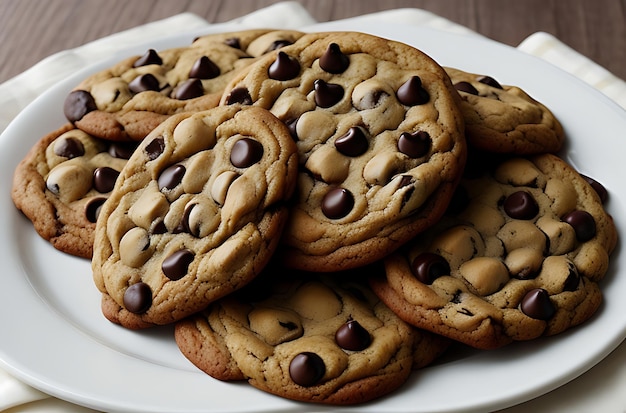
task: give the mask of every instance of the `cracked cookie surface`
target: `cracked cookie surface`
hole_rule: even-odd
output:
[[[94,282],[103,294],[102,309],[107,318],[128,328],[141,328],[157,324],[168,324],[203,309],[212,301],[241,287],[257,276],[275,250],[288,214],[287,203],[293,191],[297,167],[296,148],[285,125],[262,108],[218,107],[199,113],[177,115],[158,126],[136,150],[119,177],[109,199],[103,205],[97,222],[92,263]]]
[[[292,45],[270,54],[238,74],[225,91],[221,104],[239,103],[265,107],[290,126],[298,147],[300,166],[296,199],[284,238],[283,255],[288,266],[311,271],[336,271],[355,267],[376,261],[437,220],[445,209],[463,168],[466,152],[462,117],[458,108],[458,96],[442,68],[429,57],[410,46],[365,34],[340,32],[305,35]]]
[[[561,159],[553,155],[545,154],[527,158],[515,158],[499,163],[492,169],[478,173],[470,167],[460,185],[450,211],[439,223],[407,245],[405,249],[385,259],[386,276],[370,278],[373,289],[398,315],[412,324],[479,348],[496,348],[514,341],[528,340],[545,335],[554,335],[588,320],[597,310],[602,300],[602,294],[598,284],[608,269],[610,254],[616,245],[617,233],[611,216],[605,211],[600,197],[587,180]]]
[[[357,404],[380,397],[396,389],[404,383],[412,370],[429,364],[445,350],[448,341],[444,338],[414,329],[402,321],[373,294],[367,285],[340,274],[335,277],[312,275],[295,275],[282,268],[279,274],[255,280],[263,282],[261,287],[234,294],[215,303],[206,311],[176,324],[175,332],[176,341],[184,355],[198,367],[213,377],[222,380],[246,380],[252,385],[264,391],[294,400],[332,404]]]

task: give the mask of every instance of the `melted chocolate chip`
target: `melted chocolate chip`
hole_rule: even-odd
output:
[[[271,43],[264,53],[265,54],[275,50],[277,50],[284,47],[292,44],[292,42],[288,40],[284,39],[279,39]]]
[[[157,181],[160,190],[166,189],[166,190],[175,188],[181,182],[186,171],[186,168],[182,165],[174,165],[169,167],[162,171]]]
[[[314,353],[310,352],[303,352],[295,356],[290,363],[289,371],[291,379],[298,385],[306,387],[312,386],[318,383],[325,373],[325,364],[321,357]]]
[[[138,76],[129,83],[129,90],[134,93],[139,93],[145,91],[159,91],[160,87],[159,82],[155,76],[149,73]]]
[[[196,60],[189,73],[189,78],[208,79],[212,79],[220,75],[221,72],[219,67],[207,56],[202,56]]]
[[[428,285],[432,284],[439,277],[446,275],[450,275],[451,270],[448,261],[438,254],[425,252],[417,256],[413,261],[411,267],[413,275],[421,282]]]
[[[134,152],[138,144],[137,142],[111,142],[111,145],[109,146],[108,153],[113,157],[121,159],[129,159]]]
[[[118,171],[112,168],[108,167],[100,167],[94,170],[93,179],[93,186],[95,190],[101,193],[107,193],[111,191],[114,187],[116,181],[119,175]]]
[[[194,255],[192,251],[186,249],[182,249],[175,252],[163,260],[161,268],[166,277],[173,281],[179,280],[187,274],[188,268],[194,258]]]
[[[232,37],[225,40],[224,43],[228,46],[237,49],[241,49],[240,43],[240,39],[236,37]]]
[[[576,234],[577,240],[581,242],[585,242],[593,238],[596,234],[596,224],[594,219],[592,215],[585,211],[574,211],[569,213],[561,219],[573,227]]]
[[[600,199],[603,204],[607,202],[608,198],[608,192],[604,186],[594,179],[588,176],[584,175],[580,175],[589,183],[600,198]]]
[[[144,149],[146,153],[149,160],[153,160],[159,157],[163,152],[165,148],[165,143],[163,137],[159,136],[151,141]]]
[[[282,52],[278,52],[276,60],[272,63],[268,69],[268,74],[271,79],[282,81],[293,79],[299,75],[300,71],[300,65],[297,59],[294,58],[281,51]]]
[[[69,137],[64,139],[57,141],[54,146],[54,153],[58,156],[64,157],[70,159],[84,155],[85,151],[82,142],[75,138]]]
[[[532,195],[525,191],[518,191],[509,195],[505,200],[503,204],[504,210],[508,216],[515,219],[528,220],[533,219],[539,212],[539,208],[537,202],[532,196]]]
[[[334,105],[339,102],[343,98],[344,94],[344,90],[342,86],[337,84],[329,83],[319,79],[314,82],[315,96],[315,101],[317,105],[323,108],[328,108]]]
[[[569,272],[568,276],[565,281],[563,287],[563,291],[574,291],[577,289],[580,282],[580,277],[576,268],[572,263],[569,268]]]
[[[431,139],[429,134],[424,131],[418,131],[411,133],[403,132],[399,138],[397,146],[399,151],[412,158],[419,158],[426,155],[429,151],[431,146]]]
[[[468,93],[474,95],[479,95],[479,91],[470,83],[465,81],[462,81],[455,84],[454,85],[455,89],[462,92]]]
[[[503,89],[499,82],[497,81],[493,78],[489,76],[482,76],[477,79],[479,82],[490,86],[499,89]]]
[[[75,122],[80,120],[88,113],[97,109],[95,101],[92,95],[88,91],[80,90],[75,90],[68,94],[64,102],[64,114],[70,122]]]
[[[160,66],[162,63],[162,59],[154,49],[149,49],[144,55],[139,58],[134,62],[133,67],[137,68],[137,67],[155,64]]]
[[[243,138],[236,141],[231,150],[230,161],[235,167],[242,168],[246,168],[260,161],[263,155],[264,149],[262,144],[255,140],[250,138]]]
[[[422,87],[422,83],[421,79],[417,76],[413,76],[408,80],[404,84],[400,86],[396,94],[399,101],[403,104],[408,106],[412,106],[419,105],[427,103],[430,99],[428,92]]]
[[[187,205],[186,204],[183,214],[180,225],[184,232],[191,234],[197,237],[199,233],[199,229],[191,227],[189,222],[191,213],[193,209],[197,204],[191,203]]]
[[[152,304],[152,292],[150,287],[146,284],[142,282],[139,282],[128,287],[124,293],[123,300],[124,307],[130,312],[136,314],[141,314],[146,312]]]
[[[285,122],[286,125],[290,133],[290,134],[294,141],[298,141],[298,138],[296,126],[297,124],[298,118],[293,118],[295,119],[290,119]]]
[[[344,188],[337,187],[329,190],[323,198],[321,208],[325,216],[331,219],[337,219],[345,217],[350,212],[354,206],[354,198],[351,192]]]
[[[371,338],[369,333],[361,324],[354,320],[351,320],[344,324],[336,331],[335,338],[336,343],[343,349],[354,351],[361,351],[367,348],[371,342]]]
[[[339,45],[335,43],[331,43],[328,47],[324,54],[320,57],[319,62],[320,67],[327,72],[334,74],[338,74],[342,73],[349,67],[350,61],[348,56],[344,54],[340,49]]]
[[[542,320],[547,320],[551,318],[556,311],[554,306],[551,301],[548,292],[542,288],[537,288],[526,293],[521,302],[520,307],[521,311],[526,315],[532,318]]]
[[[351,157],[356,157],[361,155],[366,152],[369,146],[368,138],[362,128],[358,127],[351,127],[347,133],[335,140],[335,146],[338,151],[344,155]]]
[[[174,97],[179,100],[186,100],[196,98],[204,95],[204,88],[201,79],[188,79],[177,88]]]
[[[239,87],[232,90],[228,95],[226,99],[226,104],[229,105],[238,103],[244,105],[251,105],[253,102],[251,97],[247,88],[243,87]]]
[[[86,202],[84,213],[87,220],[92,223],[96,223],[99,214],[102,206],[107,199],[103,197],[95,197]]]

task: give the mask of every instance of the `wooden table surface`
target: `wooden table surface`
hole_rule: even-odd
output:
[[[535,31],[549,32],[574,49],[592,59],[620,77],[626,79],[626,0],[523,0],[299,0],[317,21],[329,21],[389,9],[408,7],[422,8],[470,28],[495,40],[514,46]],[[47,56],[65,49],[72,48],[119,31],[184,12],[192,12],[211,22],[224,22],[277,2],[273,0],[105,0],[0,0],[0,83],[18,74]]]

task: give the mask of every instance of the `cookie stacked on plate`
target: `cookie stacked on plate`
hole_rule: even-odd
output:
[[[292,31],[259,30],[201,37],[188,47],[147,53],[88,78],[68,95],[64,108],[70,124],[42,139],[16,169],[13,192],[14,203],[32,220],[38,232],[62,251],[91,259],[95,283],[101,293],[105,318],[133,330],[174,323],[176,341],[185,356],[206,373],[220,380],[245,380],[262,390],[295,400],[334,404],[355,404],[378,398],[400,387],[414,369],[430,364],[454,341],[485,350],[560,332],[586,321],[595,313],[603,297],[597,283],[605,275],[618,233],[603,206],[607,193],[599,183],[581,175],[556,155],[565,140],[563,129],[550,110],[517,87],[501,85],[493,78],[444,67],[414,47],[371,35],[343,32],[306,34]]]

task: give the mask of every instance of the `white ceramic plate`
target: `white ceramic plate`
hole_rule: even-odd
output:
[[[124,55],[141,54],[149,47],[161,49],[188,44],[199,32],[159,40],[124,52],[72,76],[44,94],[19,115],[0,138],[0,262],[2,266],[0,286],[0,359],[2,366],[27,383],[59,398],[99,410],[111,411],[180,412],[249,412],[329,411],[325,406],[296,403],[265,394],[244,383],[222,383],[200,372],[182,356],[175,345],[170,326],[139,332],[128,331],[105,320],[100,311],[100,296],[92,282],[89,262],[60,253],[37,235],[30,224],[14,207],[9,196],[13,170],[36,140],[63,124],[62,103],[69,90],[87,75],[112,65]],[[602,287],[605,292],[605,302],[595,317],[584,326],[551,338],[514,344],[495,351],[454,354],[435,365],[414,373],[407,384],[390,396],[367,405],[341,409],[346,411],[397,412],[487,411],[503,408],[534,398],[570,381],[599,362],[626,337],[626,301],[626,278],[616,270],[626,266],[626,258],[618,249]],[[516,84],[550,107],[563,124],[569,140],[564,156],[582,172],[597,179],[607,187],[611,195],[608,207],[620,229],[626,228],[621,215],[615,212],[626,210],[625,164],[626,142],[622,136],[626,127],[626,112],[575,78],[544,62],[505,46],[485,39],[455,35],[423,28],[381,25],[375,27],[342,23],[312,26],[309,31],[336,30],[367,31],[417,46],[444,65],[457,67],[471,72],[489,74],[505,84]],[[236,26],[221,26],[219,30],[238,30]]]

